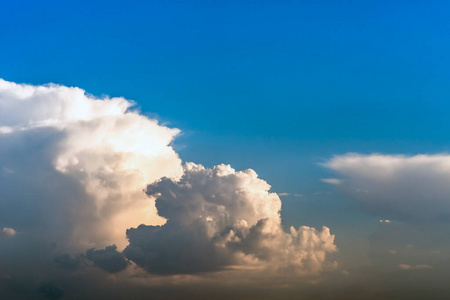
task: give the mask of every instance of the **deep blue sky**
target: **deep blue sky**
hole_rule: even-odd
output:
[[[174,145],[182,158],[209,166],[226,162],[238,169],[253,168],[279,192],[302,193],[305,197],[287,197],[283,199],[285,221],[289,224],[327,225],[339,232],[343,226],[348,229],[339,235],[345,238],[356,221],[366,217],[354,209],[340,196],[326,193],[332,189],[319,179],[333,175],[317,165],[335,154],[350,152],[370,153],[374,152],[410,154],[448,152],[450,121],[449,117],[450,23],[448,19],[449,3],[432,1],[210,1],[99,1],[3,1],[0,11],[0,77],[10,81],[38,84],[51,82],[80,87],[95,95],[123,96],[136,101],[144,112],[182,130],[183,134]]]

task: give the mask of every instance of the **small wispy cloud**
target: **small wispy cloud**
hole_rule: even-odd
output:
[[[398,267],[399,269],[404,270],[418,270],[429,269],[433,269],[433,267],[429,265],[425,264],[414,265],[404,264],[399,264]]]
[[[325,179],[321,179],[321,181],[329,184],[337,185],[341,183],[341,180],[336,178],[323,178]]]
[[[284,192],[282,193],[277,193],[277,195],[281,197],[288,196],[300,197],[304,195],[300,194],[301,193],[295,193],[293,194]]]

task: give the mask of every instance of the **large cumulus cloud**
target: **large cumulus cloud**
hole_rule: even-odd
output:
[[[112,279],[120,281],[124,287],[142,281],[146,285],[155,278],[153,274],[174,274],[226,270],[239,273],[245,270],[269,270],[282,271],[286,274],[317,275],[323,270],[335,268],[334,262],[327,262],[326,255],[335,251],[334,238],[327,227],[320,230],[304,226],[284,233],[280,217],[281,202],[277,194],[269,192],[270,186],[251,170],[236,172],[228,166],[222,165],[209,169],[191,163],[183,164],[171,145],[179,130],[166,127],[134,110],[133,102],[120,98],[96,97],[87,95],[83,89],[52,84],[40,86],[14,83],[0,80],[0,298],[17,299],[47,297],[63,297],[76,300],[79,290],[74,284],[97,286],[96,281],[107,287]],[[94,299],[103,298],[104,290],[92,295]]]
[[[69,283],[68,276],[87,264],[81,253],[92,247],[102,248],[114,244],[123,249],[127,243],[125,232],[127,228],[141,224],[163,224],[164,220],[157,215],[153,200],[142,192],[148,183],[165,176],[178,177],[182,173],[181,160],[171,146],[172,140],[180,131],[163,126],[132,109],[133,103],[122,98],[98,98],[88,95],[81,89],[55,85],[33,86],[0,80],[0,229],[0,299],[30,299],[41,294],[39,287],[42,280],[52,281],[64,278]],[[110,271],[117,271],[127,266],[110,246],[103,251],[93,250],[88,253],[91,264]]]
[[[270,186],[251,169],[237,172],[228,165],[219,165],[207,170],[199,164],[187,163],[181,180],[164,178],[148,186],[146,194],[156,197],[156,205],[159,214],[168,220],[163,226],[141,226],[126,231],[130,244],[125,251],[126,256],[151,273],[162,274],[191,273],[220,270],[229,267],[251,267],[288,271],[294,274],[316,274],[324,269],[335,267],[333,263],[326,262],[326,253],[335,252],[334,237],[325,226],[321,231],[305,226],[296,229],[291,226],[289,234],[282,230],[280,214],[281,202],[277,194],[269,192]]]
[[[126,244],[125,229],[141,224],[160,224],[164,221],[157,217],[153,203],[141,192],[145,185],[163,176],[176,177],[181,174],[181,161],[170,145],[178,130],[168,128],[131,110],[133,103],[122,98],[107,98],[99,99],[89,96],[81,89],[56,85],[36,86],[17,84],[0,80],[0,168],[1,172],[0,201],[1,221],[5,227],[15,224],[24,231],[38,227],[46,231],[46,235],[56,234],[58,243],[80,248],[104,246],[114,243],[123,248]]]

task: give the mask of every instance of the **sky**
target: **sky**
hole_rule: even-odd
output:
[[[0,255],[0,297],[7,299],[147,299],[149,294],[156,299],[448,299],[450,291],[445,281],[450,265],[450,196],[449,113],[450,25],[447,14],[450,4],[442,1],[20,1],[4,1],[0,14]]]

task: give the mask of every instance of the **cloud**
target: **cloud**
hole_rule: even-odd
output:
[[[55,264],[59,267],[70,271],[74,271],[78,269],[82,264],[82,255],[78,254],[73,257],[69,254],[65,253],[60,255],[55,256],[53,260]]]
[[[237,172],[228,165],[219,165],[210,169],[188,162],[184,168],[184,174],[180,180],[165,178],[147,186],[147,194],[156,197],[156,206],[160,215],[168,220],[163,226],[141,226],[128,230],[127,234],[130,244],[125,250],[125,256],[151,273],[164,274],[192,273],[223,270],[230,267],[251,266],[280,271],[288,270],[295,274],[309,275],[318,273],[326,269],[331,269],[336,265],[326,261],[326,255],[335,251],[334,238],[327,227],[323,227],[321,231],[305,226],[296,229],[291,227],[289,234],[283,231],[280,216],[281,202],[277,194],[268,192],[270,187],[265,181],[258,178],[256,173],[251,169]]]
[[[429,265],[423,264],[417,265],[399,264],[398,267],[399,269],[404,270],[420,270],[429,269],[433,269],[433,267]]]
[[[0,245],[0,298],[21,299],[32,297],[80,299],[119,298],[116,294],[103,287],[120,285],[123,299],[135,285],[158,285],[154,282],[198,280],[203,283],[212,280],[201,272],[227,271],[214,273],[217,286],[222,283],[221,277],[233,282],[251,272],[258,281],[265,276],[270,279],[275,273],[294,278],[298,275],[318,276],[322,271],[335,269],[336,263],[328,260],[328,254],[335,252],[334,236],[326,226],[319,230],[305,226],[283,231],[280,215],[281,202],[277,194],[269,192],[270,186],[251,170],[237,172],[229,166],[222,165],[207,169],[192,163],[183,164],[171,145],[179,132],[141,114],[133,108],[134,103],[125,99],[88,96],[83,89],[52,84],[39,86],[0,81],[0,213],[2,241]],[[92,294],[87,295],[80,291],[87,286],[91,287]]]
[[[115,243],[122,249],[127,243],[125,236],[126,229],[141,224],[161,224],[165,221],[157,216],[154,205],[142,191],[146,185],[164,176],[179,177],[182,171],[181,161],[170,145],[179,130],[166,127],[132,110],[133,103],[122,98],[97,98],[87,95],[83,89],[55,85],[33,86],[0,80],[0,169],[7,170],[0,174],[0,203],[1,219],[18,225],[25,232],[40,230],[40,234],[54,240],[59,246],[82,251],[92,247],[104,247]]]
[[[15,235],[16,235],[17,232],[12,228],[6,227],[4,227],[0,232],[0,237],[11,237]]]
[[[446,222],[450,216],[450,155],[421,155],[411,156],[374,154],[370,155],[351,154],[336,156],[323,165],[342,175],[342,179],[336,183],[337,188],[360,205],[364,209],[372,214],[383,218],[417,223],[424,222]]]
[[[102,280],[90,264],[114,272],[123,266],[109,247],[102,252],[94,250],[89,253],[93,263],[88,264],[86,259],[77,255],[93,247],[101,249],[115,243],[120,251],[127,245],[126,229],[141,224],[163,224],[165,220],[157,215],[154,200],[143,192],[146,185],[162,177],[179,177],[182,172],[181,160],[170,144],[180,131],[160,125],[156,120],[149,119],[133,109],[133,102],[120,98],[97,97],[89,96],[81,89],[55,85],[32,86],[0,80],[0,225],[8,227],[0,231],[1,238],[0,249],[0,278],[12,278],[0,284],[0,298],[21,299],[38,293],[40,280],[71,282],[73,274],[81,273],[88,277],[95,273],[95,280]],[[44,294],[52,295],[52,289],[43,289]],[[20,232],[10,239],[15,231]]]
[[[327,183],[335,185],[339,184],[342,182],[338,179],[334,178],[324,178],[326,179],[321,179],[321,181]]]
[[[294,194],[284,192],[280,193],[277,193],[278,196],[281,197],[289,196],[300,197],[304,195],[296,193]]]
[[[116,250],[118,248],[114,245],[106,247],[104,250],[89,249],[86,253],[86,258],[94,263],[94,265],[106,271],[111,273],[115,273],[119,272],[123,270],[128,266],[128,262],[121,253]]]
[[[369,238],[369,256],[374,276],[390,278],[388,274],[407,270],[392,281],[398,284],[406,279],[407,273],[423,273],[423,282],[435,280],[448,273],[449,251],[450,243],[448,242],[450,209],[450,156],[445,154],[435,155],[417,155],[413,156],[372,154],[364,155],[354,153],[334,157],[324,165],[341,175],[339,184],[335,185],[336,189],[344,194],[353,201],[363,210],[380,218],[379,227]],[[427,277],[428,272],[419,272],[426,269],[433,269],[434,274],[433,278]]]

